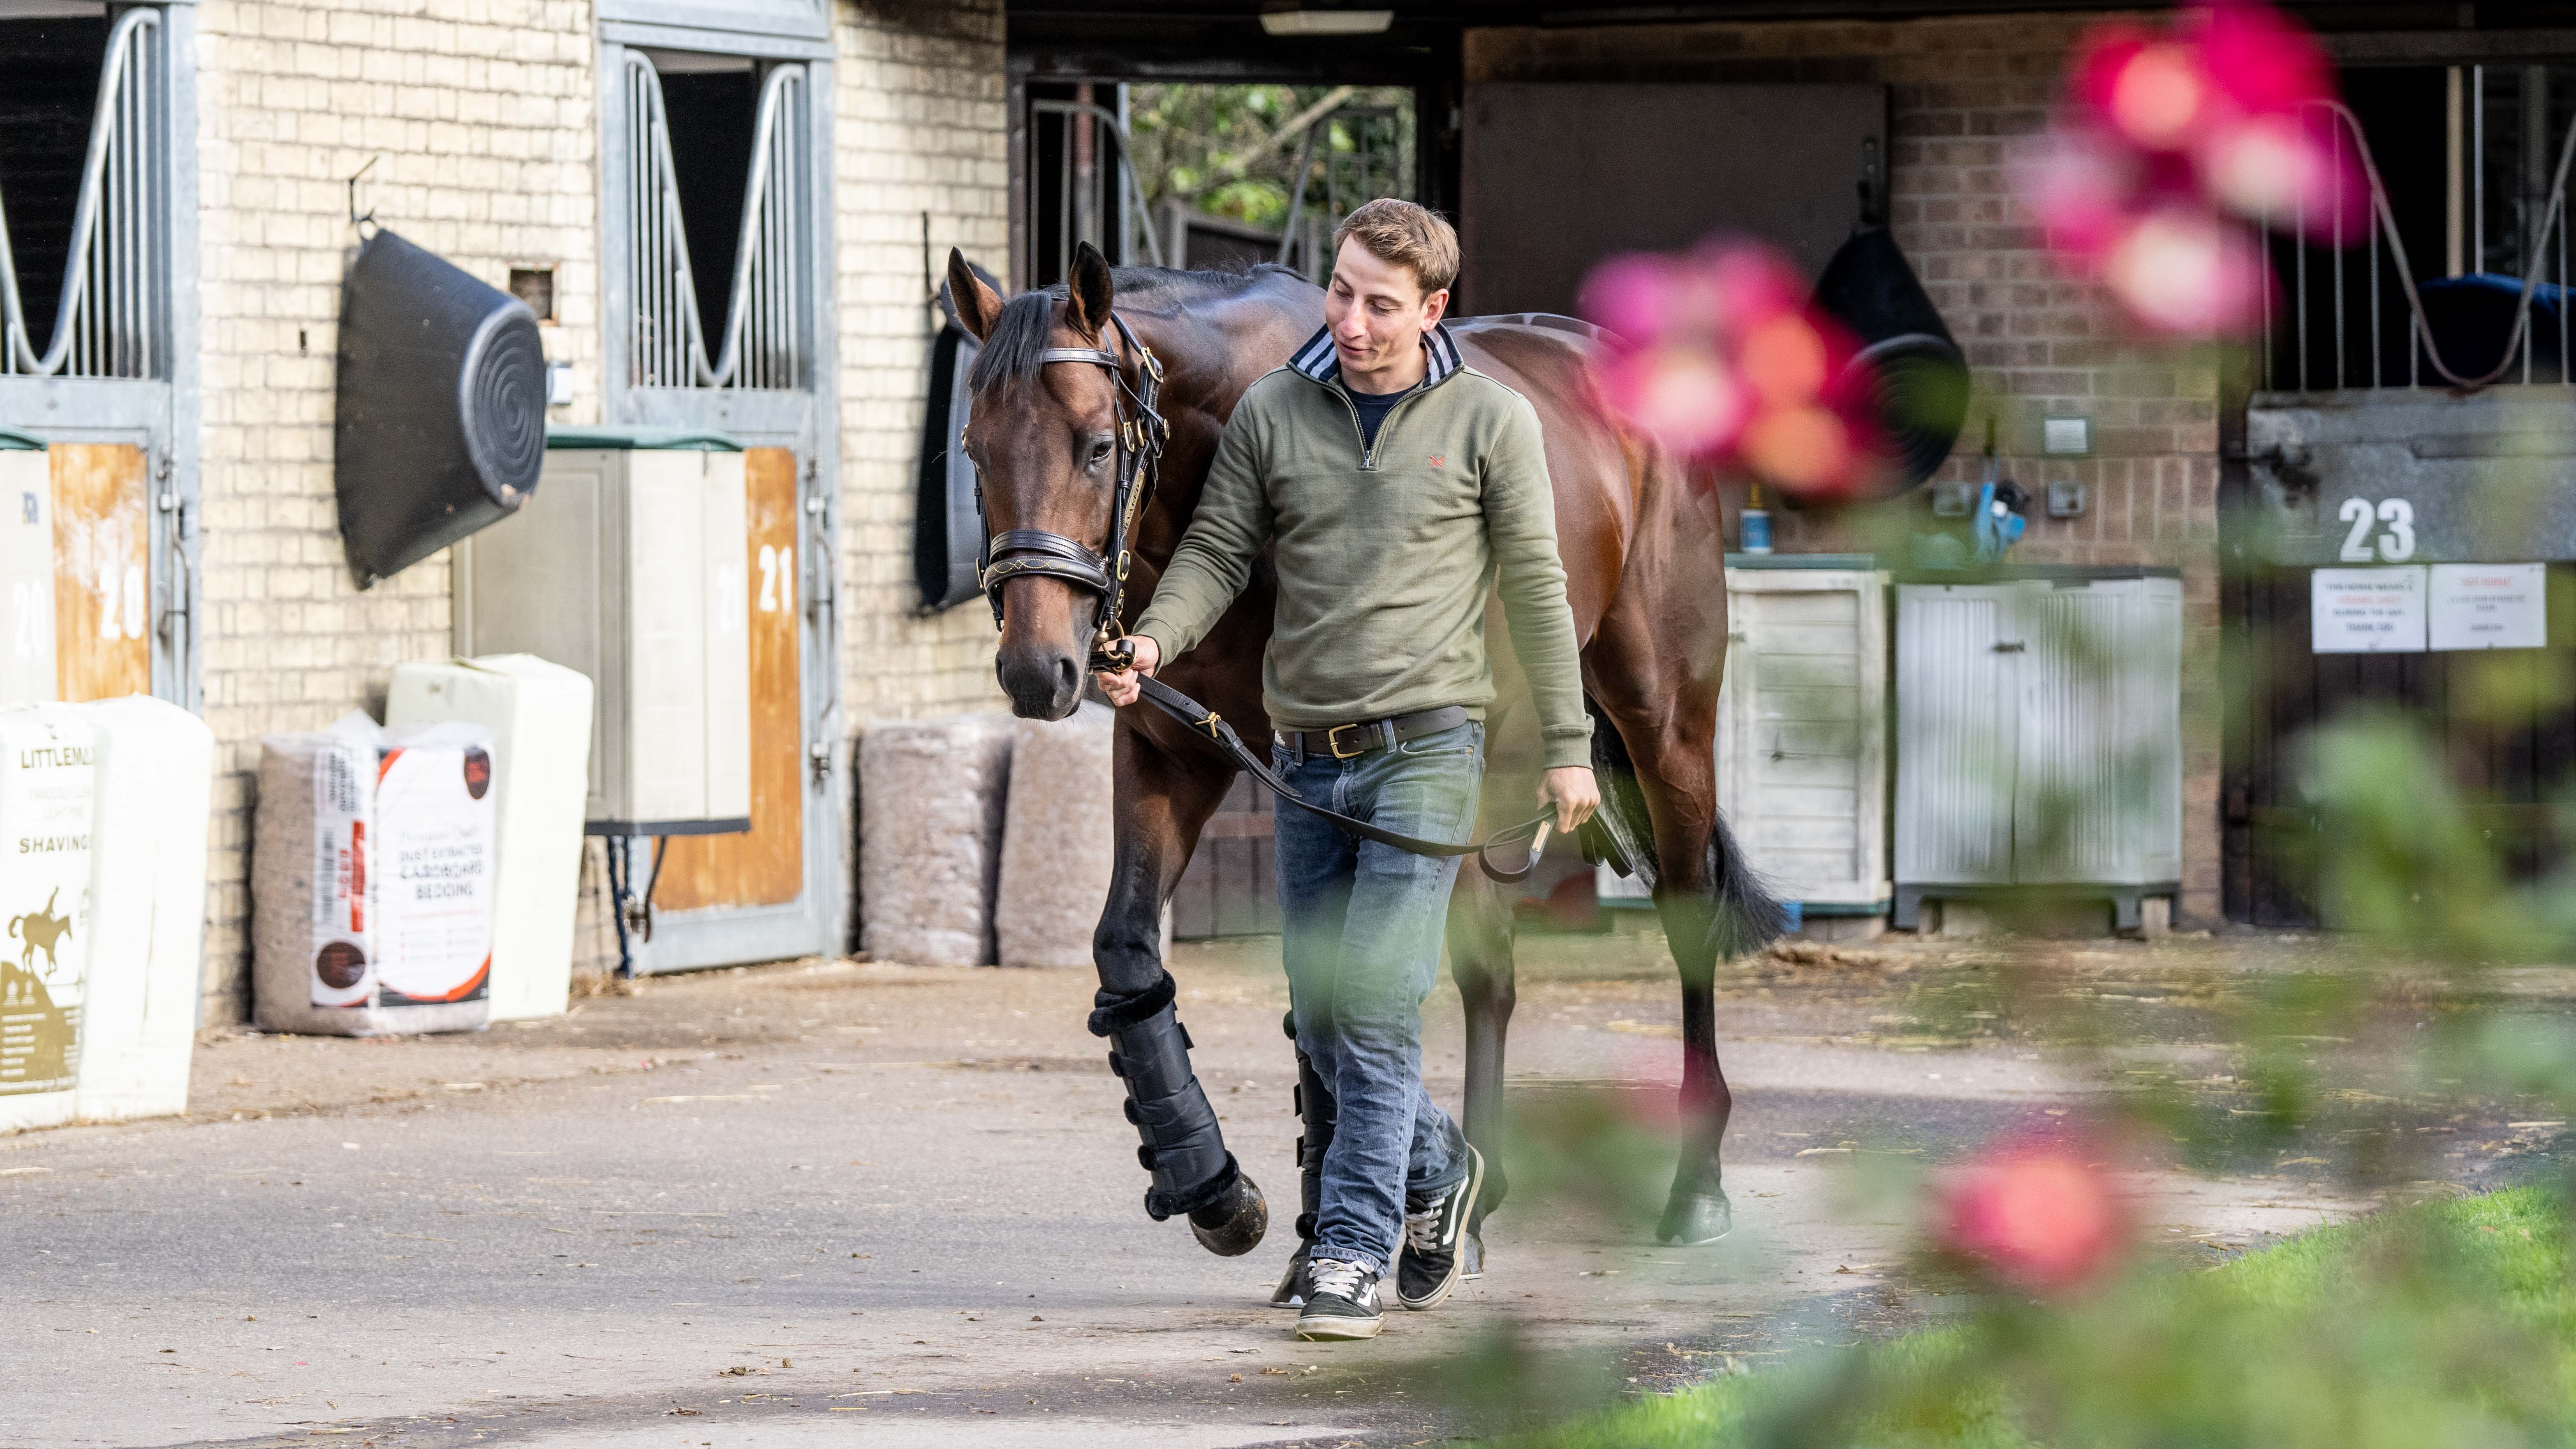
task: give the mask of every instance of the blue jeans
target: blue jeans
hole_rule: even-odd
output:
[[[1420,1007],[1435,985],[1446,909],[1460,858],[1423,856],[1357,838],[1284,802],[1274,804],[1275,852],[1286,967],[1298,1044],[1337,1099],[1338,1125],[1324,1157],[1314,1256],[1358,1262],[1386,1274],[1394,1263],[1408,1197],[1418,1202],[1453,1188],[1467,1175],[1463,1135],[1421,1085]],[[1274,744],[1273,767],[1304,799],[1400,833],[1433,840],[1462,841],[1473,827],[1483,764],[1483,726],[1472,722],[1348,759],[1295,754]]]

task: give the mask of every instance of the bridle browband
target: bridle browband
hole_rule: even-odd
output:
[[[1039,353],[1039,365],[1063,363],[1102,367],[1116,388],[1116,482],[1106,556],[1096,554],[1082,541],[1045,530],[1013,529],[993,536],[987,523],[977,569],[998,629],[1004,624],[1003,585],[1015,577],[1050,576],[1100,598],[1099,622],[1089,664],[1095,670],[1123,667],[1109,655],[1109,644],[1121,637],[1123,589],[1131,564],[1131,543],[1135,525],[1155,486],[1160,457],[1171,430],[1157,407],[1163,371],[1160,361],[1113,310],[1108,319],[1123,347],[1136,359],[1137,377],[1131,384],[1118,355],[1104,348],[1047,348]],[[975,488],[979,522],[985,518],[980,474]]]

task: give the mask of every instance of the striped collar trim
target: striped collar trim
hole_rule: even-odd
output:
[[[1292,357],[1289,364],[1292,369],[1318,383],[1333,383],[1339,380],[1339,363],[1327,329],[1320,328]],[[1433,387],[1465,367],[1463,358],[1445,323],[1438,323],[1424,335],[1423,344],[1427,359],[1427,368],[1422,387]]]

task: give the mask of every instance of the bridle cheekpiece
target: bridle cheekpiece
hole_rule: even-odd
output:
[[[978,571],[998,629],[1003,626],[1003,585],[1015,577],[1053,577],[1100,598],[1099,625],[1089,662],[1094,669],[1122,669],[1124,661],[1113,657],[1112,646],[1121,639],[1123,590],[1132,563],[1131,544],[1136,523],[1155,486],[1159,460],[1171,429],[1157,407],[1163,372],[1161,363],[1113,310],[1108,318],[1123,347],[1137,359],[1137,378],[1131,385],[1118,355],[1105,348],[1047,348],[1039,354],[1040,365],[1063,363],[1102,367],[1116,388],[1116,481],[1106,556],[1096,553],[1082,541],[1042,529],[1013,529],[993,536],[987,521]],[[979,521],[985,516],[980,476],[975,490]]]

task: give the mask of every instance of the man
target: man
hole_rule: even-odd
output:
[[[1496,696],[1483,636],[1486,597],[1498,584],[1514,646],[1534,691],[1547,765],[1540,794],[1569,832],[1598,807],[1578,665],[1537,415],[1525,398],[1465,365],[1441,322],[1459,260],[1454,229],[1426,208],[1391,198],[1359,207],[1337,229],[1325,329],[1247,391],[1227,425],[1194,516],[1133,635],[1133,670],[1100,676],[1103,691],[1122,706],[1137,697],[1136,677],[1196,645],[1239,592],[1264,544],[1274,544],[1279,596],[1263,673],[1275,768],[1307,799],[1416,837],[1463,841],[1474,827],[1483,762],[1483,711]],[[1361,841],[1299,810],[1277,806],[1275,850],[1296,1043],[1336,1105],[1296,1334],[1305,1339],[1373,1338],[1384,1322],[1378,1283],[1392,1269],[1405,1308],[1436,1307],[1458,1281],[1462,1233],[1483,1181],[1483,1161],[1420,1083],[1420,1005],[1435,985],[1443,918],[1458,863]]]

